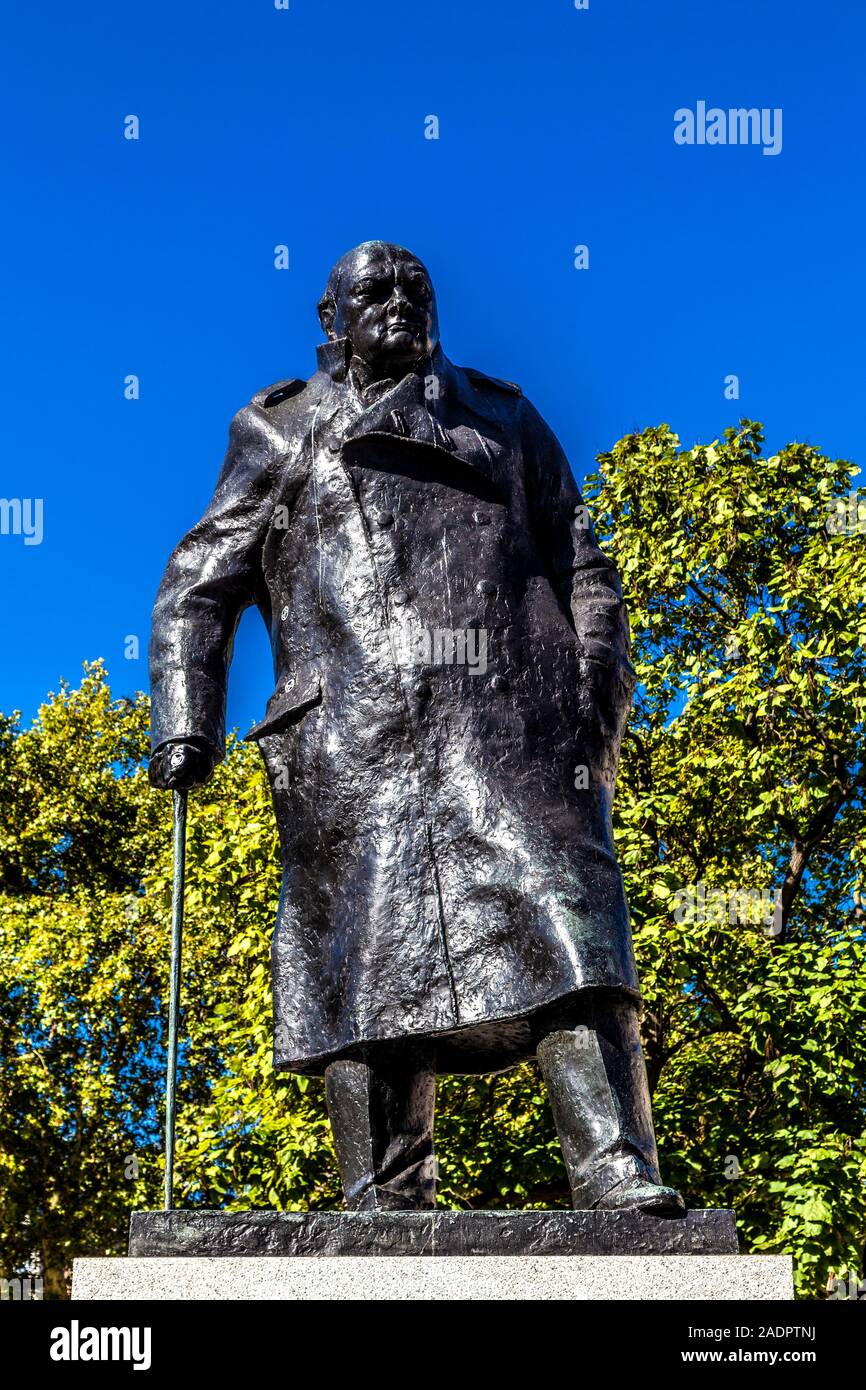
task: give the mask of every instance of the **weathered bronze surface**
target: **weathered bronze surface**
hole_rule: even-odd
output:
[[[230,1212],[212,1211],[134,1212],[130,1219],[129,1256],[198,1256],[459,1255],[725,1255],[739,1252],[733,1211],[721,1209],[691,1212],[677,1220],[662,1220],[638,1211],[547,1211],[327,1212]]]
[[[233,419],[227,455],[212,503],[171,557],[156,603],[152,638],[153,785],[190,788],[205,780],[223,751],[227,670],[237,621],[247,606],[257,605],[271,636],[277,682],[263,718],[249,734],[261,748],[272,788],[285,874],[273,946],[276,1066],[324,1076],[348,1206],[426,1207],[434,1201],[432,1128],[435,1073],[491,1071],[536,1054],[549,1090],[576,1206],[638,1206],[667,1214],[682,1209],[678,1195],[661,1187],[637,1028],[638,990],[625,897],[613,851],[610,812],[620,741],[633,690],[626,619],[617,572],[599,548],[567,460],[552,432],[516,386],[452,364],[441,349],[434,292],[424,265],[402,248],[374,241],[355,249],[334,266],[319,311],[327,339],[311,379],[281,381],[259,393]]]

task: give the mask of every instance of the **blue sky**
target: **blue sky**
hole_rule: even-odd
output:
[[[152,599],[171,546],[204,509],[221,462],[229,418],[257,389],[284,376],[310,376],[320,335],[314,309],[330,265],[348,247],[373,236],[405,243],[429,264],[438,291],[444,348],[454,360],[519,382],[559,434],[579,480],[621,434],[667,420],[686,443],[710,439],[744,414],[764,421],[772,448],[797,437],[862,464],[866,434],[862,341],[864,321],[864,7],[847,2],[593,0],[580,12],[571,0],[440,0],[438,5],[292,0],[286,12],[267,0],[72,6],[51,1],[7,12],[2,106],[5,210],[0,229],[6,286],[2,373],[5,401],[0,497],[44,499],[42,544],[0,534],[0,710],[22,709],[27,720],[62,676],[76,683],[84,659],[104,656],[117,694],[147,687],[146,648]],[[754,146],[677,146],[673,112],[697,106],[782,108],[783,150],[773,157]],[[229,723],[245,729],[259,716],[272,685],[265,631],[254,613],[241,624],[229,701]],[[573,268],[574,245],[589,245],[589,270]],[[124,140],[124,117],[140,117],[140,140]],[[275,245],[289,246],[290,270],[274,270]],[[126,375],[140,377],[140,400],[124,400]],[[725,400],[725,376],[739,376],[740,400]],[[124,658],[127,636],[140,637],[140,659]],[[439,140],[423,138],[428,115],[439,117]]]

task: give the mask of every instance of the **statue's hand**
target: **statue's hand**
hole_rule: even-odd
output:
[[[206,782],[209,778],[218,759],[214,750],[205,744],[180,741],[161,745],[152,755],[149,766],[149,779],[152,786],[160,790],[189,790]]]
[[[616,736],[619,720],[619,712],[617,705],[618,674],[615,667],[590,659],[582,659],[580,668],[581,684],[581,704],[588,727],[593,728],[604,742],[609,742]]]

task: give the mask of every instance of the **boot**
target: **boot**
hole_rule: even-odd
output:
[[[325,1070],[326,1100],[342,1181],[345,1207],[350,1210],[423,1210],[435,1207],[435,1160],[433,1144],[433,1120],[435,1100],[435,1070],[432,1050],[409,1042],[372,1048],[357,1059],[343,1058],[331,1063]]]
[[[537,1042],[537,1059],[547,1088],[576,1209],[638,1209],[661,1215],[682,1215],[685,1205],[679,1193],[661,1185],[647,1079],[639,1040],[638,1007],[627,995],[611,994],[588,995],[573,1008],[566,1028],[561,1017]]]

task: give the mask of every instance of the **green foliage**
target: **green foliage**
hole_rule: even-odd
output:
[[[146,701],[112,703],[100,669],[92,669],[77,692],[64,691],[49,701],[34,728],[21,733],[14,720],[3,720],[0,730],[0,1235],[0,1271],[9,1276],[36,1254],[44,1271],[46,1296],[61,1295],[71,1252],[82,1249],[98,1253],[117,1248],[135,1184],[128,1178],[140,1133],[154,1135],[153,1108],[161,1075],[160,1026],[156,1002],[162,970],[162,915],[143,912],[138,877],[155,833],[159,809],[145,796],[140,766],[148,714]]]
[[[866,674],[866,550],[862,533],[846,534],[826,522],[835,500],[848,497],[855,468],[798,443],[764,458],[760,426],[747,422],[710,446],[684,450],[666,426],[626,438],[602,458],[588,497],[602,538],[618,561],[631,618],[639,692],[627,737],[615,811],[618,851],[624,866],[646,1006],[645,1047],[666,1178],[681,1186],[693,1205],[734,1205],[747,1249],[795,1252],[799,1289],[814,1296],[832,1269],[863,1272],[866,1237],[866,986],[863,901]],[[748,888],[780,894],[775,912],[750,910],[742,896]],[[706,910],[689,912],[682,893],[704,884]]]
[[[831,1272],[864,1272],[866,1201],[863,744],[866,553],[863,538],[825,527],[827,505],[847,494],[853,469],[801,444],[764,458],[759,427],[746,423],[719,443],[684,451],[666,426],[629,437],[602,459],[588,496],[604,543],[619,563],[631,616],[640,687],[623,754],[615,827],[632,910],[646,1006],[645,1044],[665,1179],[680,1186],[692,1205],[735,1205],[744,1249],[795,1252],[800,1292],[816,1297]],[[72,1254],[121,1252],[129,1210],[161,1203],[160,1139],[171,869],[169,798],[149,792],[145,777],[147,700],[113,701],[100,663],[87,667],[80,688],[50,696],[31,730],[0,716],[0,1273],[12,1274],[36,1254],[50,1295],[61,1296]],[[337,1206],[340,1194],[319,1081],[273,1074],[268,951],[280,880],[269,795],[257,751],[233,741],[211,784],[191,798],[184,957],[177,1184],[183,1205],[301,1208]],[[567,1205],[567,1190],[543,1090],[533,1066],[494,1078],[447,1078],[440,1085],[438,1140],[443,1204],[479,1206]],[[765,905],[749,905],[741,896],[749,887],[782,892],[771,936]],[[711,911],[684,912],[682,889],[703,884]]]

